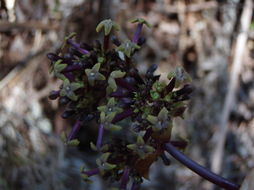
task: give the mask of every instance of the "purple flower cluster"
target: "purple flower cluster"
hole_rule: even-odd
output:
[[[89,121],[96,121],[98,130],[97,142],[90,143],[92,149],[98,152],[99,156],[96,162],[97,168],[90,170],[86,170],[82,169],[82,176],[85,181],[90,181],[89,177],[98,174],[102,176],[105,180],[112,182],[116,189],[126,189],[128,182],[132,183],[131,189],[135,190],[139,189],[143,178],[148,178],[150,165],[158,159],[162,159],[166,166],[171,162],[164,152],[166,151],[193,170],[207,179],[223,187],[230,189],[238,189],[238,186],[231,183],[216,175],[209,175],[212,173],[192,162],[186,162],[187,157],[180,153],[177,148],[183,149],[188,144],[184,141],[175,141],[171,140],[171,133],[174,117],[182,117],[186,107],[186,101],[189,100],[193,87],[187,83],[191,82],[190,76],[185,72],[183,68],[179,67],[168,74],[168,82],[160,81],[160,75],[154,75],[157,65],[151,65],[144,76],[139,73],[135,66],[133,55],[139,51],[146,40],[141,35],[143,25],[150,26],[145,20],[140,18],[131,20],[132,23],[137,23],[137,28],[132,40],[120,40],[115,36],[113,36],[113,32],[121,29],[116,23],[109,19],[105,20],[98,24],[96,31],[102,32],[104,37],[103,42],[97,41],[92,45],[84,43],[77,43],[73,40],[74,34],[66,37],[59,54],[49,53],[48,57],[51,61],[51,71],[58,79],[62,80],[62,84],[59,89],[51,92],[49,98],[53,100],[59,98],[60,103],[66,105],[66,109],[61,116],[65,119],[72,117],[76,117],[76,122],[69,135],[65,138],[67,144],[77,144],[78,140],[76,136],[82,126]],[[110,140],[104,140],[105,131],[111,135]]]

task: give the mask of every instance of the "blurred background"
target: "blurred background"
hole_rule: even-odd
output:
[[[120,38],[132,37],[135,27],[127,21],[135,17],[145,18],[152,25],[151,29],[144,29],[143,34],[147,39],[146,44],[139,55],[135,57],[139,71],[143,74],[149,65],[155,63],[159,65],[157,72],[161,74],[161,79],[165,79],[169,71],[180,65],[184,67],[192,76],[195,89],[184,119],[175,119],[174,136],[188,139],[189,143],[185,153],[192,159],[240,185],[244,182],[242,189],[249,190],[254,189],[253,181],[254,177],[254,47],[254,23],[253,4],[252,0],[70,0],[0,0],[0,190],[96,190],[105,189],[103,182],[99,177],[94,177],[94,183],[90,185],[81,181],[79,169],[83,164],[88,168],[93,168],[96,155],[89,150],[89,142],[96,140],[96,129],[78,134],[82,144],[77,148],[67,147],[60,141],[59,134],[64,130],[69,130],[73,122],[61,119],[62,108],[57,101],[50,101],[47,96],[51,90],[57,89],[60,83],[49,74],[49,62],[45,54],[59,50],[65,36],[73,32],[77,33],[76,41],[92,43],[99,37],[95,30],[96,25],[103,19],[110,18],[120,24],[121,28],[119,34]],[[175,190],[205,190],[218,189],[172,159],[172,165],[165,167],[160,160],[151,166],[150,181],[145,181],[141,189],[150,190],[166,189]]]

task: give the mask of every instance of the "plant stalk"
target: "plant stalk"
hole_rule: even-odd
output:
[[[211,182],[225,189],[230,190],[239,190],[240,186],[240,185],[235,184],[220,176],[210,171],[206,168],[200,165],[189,158],[182,153],[178,150],[170,143],[166,143],[165,145],[164,143],[164,149],[172,156],[176,159],[194,172]]]

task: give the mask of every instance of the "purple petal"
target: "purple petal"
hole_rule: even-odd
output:
[[[87,54],[90,52],[86,50],[82,48],[81,48],[79,44],[74,42],[73,40],[69,39],[67,41],[70,45],[81,53],[83,54]]]
[[[94,175],[99,174],[100,170],[97,168],[87,171],[81,173],[83,173],[87,175],[89,177]]]

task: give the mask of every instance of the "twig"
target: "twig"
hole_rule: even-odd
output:
[[[225,144],[225,140],[228,128],[228,121],[230,112],[235,102],[235,96],[237,89],[238,84],[238,80],[242,66],[242,59],[246,44],[246,43],[248,36],[248,30],[250,25],[252,13],[253,5],[253,1],[251,0],[246,0],[244,6],[240,22],[241,24],[241,31],[238,35],[236,43],[235,54],[235,58],[234,56],[232,71],[230,77],[230,79],[229,88],[226,96],[221,118],[218,131],[215,134],[216,143],[214,153],[213,151],[212,166],[212,170],[218,174],[221,170],[222,159],[224,152],[223,148]]]
[[[59,25],[57,24],[47,24],[39,21],[35,21],[21,22],[23,23],[16,22],[0,21],[0,32],[5,32],[10,31],[15,29],[20,30],[29,30],[33,29],[48,30],[55,30],[59,28]]]
[[[6,86],[8,85],[11,80],[12,82],[12,78],[13,80],[21,70],[26,67],[27,63],[36,57],[44,53],[46,51],[44,50],[40,50],[40,51],[33,53],[29,54],[26,58],[18,63],[2,80],[0,80],[0,91]]]

